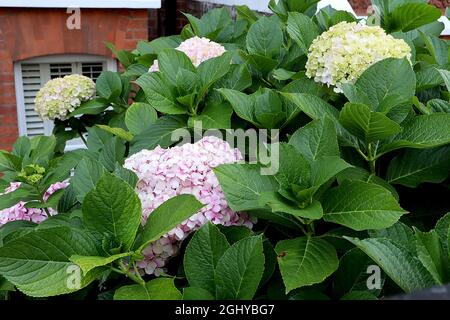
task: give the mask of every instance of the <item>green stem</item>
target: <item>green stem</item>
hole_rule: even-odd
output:
[[[370,171],[372,174],[376,174],[376,156],[374,152],[372,143],[369,143],[368,146],[368,159],[370,170]]]
[[[136,273],[134,274],[131,272],[130,271],[128,267],[122,262],[124,261],[120,261],[119,264],[120,269],[119,269],[112,267],[110,269],[114,271],[123,274],[138,284],[142,286],[145,286],[145,282],[137,271],[137,269],[135,265],[134,264],[134,269]]]

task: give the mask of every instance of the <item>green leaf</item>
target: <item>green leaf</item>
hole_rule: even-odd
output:
[[[376,63],[368,68],[358,79],[354,85],[349,84],[344,86],[343,90],[350,102],[358,104],[364,104],[370,107],[372,111],[387,113],[395,108],[406,104],[410,104],[415,93],[416,81],[415,74],[410,63],[407,59],[397,59],[389,58]]]
[[[215,299],[213,295],[211,293],[204,289],[196,287],[185,287],[183,291],[183,300],[213,300]]]
[[[449,52],[450,46],[446,40],[441,39],[437,36],[420,32],[421,38],[424,42],[427,49],[436,64],[442,66],[446,65],[449,61]]]
[[[104,99],[94,99],[84,102],[82,102],[81,105],[69,114],[68,117],[72,117],[78,115],[86,114],[87,115],[95,115],[100,113],[104,111],[109,105],[108,101]]]
[[[335,248],[325,240],[319,238],[309,237],[302,237],[294,239],[280,241],[276,246],[275,250],[278,256],[278,262],[283,280],[286,288],[286,294],[294,289],[322,282],[335,271],[337,270],[339,262]]]
[[[177,225],[191,217],[201,209],[204,205],[196,199],[193,195],[184,194],[171,198],[156,208],[149,217],[142,232],[140,250],[143,250],[148,244],[157,240],[177,226]]]
[[[310,46],[313,40],[319,36],[319,31],[315,23],[307,16],[303,14],[294,12],[288,12],[287,31],[289,35],[300,47],[304,54],[307,54]]]
[[[202,112],[199,116],[189,118],[188,124],[192,127],[194,127],[194,121],[201,121],[202,127],[203,130],[216,129],[231,129],[231,118],[233,110],[229,104],[225,102],[219,103],[211,102],[206,105]]]
[[[441,183],[449,176],[450,166],[450,146],[445,146],[440,148],[425,150],[407,150],[401,155],[396,157],[390,162],[387,173],[387,179],[389,183],[399,184],[414,188],[420,184],[425,182],[436,183]]]
[[[433,114],[429,115],[417,116],[409,120],[403,125],[403,131],[394,137],[381,147],[378,153],[379,156],[391,151],[402,148],[412,148],[421,149],[437,147],[450,143],[450,114]]]
[[[340,155],[335,126],[332,120],[326,117],[322,120],[315,120],[309,123],[309,124],[298,130],[290,137],[289,144],[293,146],[303,155],[311,161],[315,160],[321,157],[328,156],[338,156]]]
[[[13,145],[12,154],[20,158],[23,158],[29,155],[29,153],[31,150],[31,143],[29,137],[25,136],[20,136]]]
[[[441,284],[445,284],[449,279],[450,274],[448,267],[448,253],[443,250],[438,233],[434,231],[426,232],[422,232],[415,228],[415,236],[417,252],[419,259],[432,276],[436,283]]]
[[[157,72],[151,72],[143,75],[136,80],[136,83],[141,87],[145,94],[146,99],[149,104],[158,111],[163,113],[170,114],[183,114],[187,113],[186,109],[176,103],[175,100],[174,94],[171,89],[163,79],[162,75]]]
[[[127,127],[134,136],[141,133],[148,128],[156,121],[158,117],[156,111],[150,105],[145,103],[135,102],[127,109],[125,116],[125,122]]]
[[[390,240],[412,252],[416,252],[416,244],[415,246],[416,241],[415,236],[413,230],[402,222],[398,222],[390,227],[385,229],[377,230],[369,230],[368,233],[371,238],[385,238]]]
[[[283,33],[280,24],[273,19],[266,17],[262,17],[249,28],[247,36],[246,41],[247,48],[250,54],[255,54],[271,58],[273,57],[277,57],[281,49],[283,42]]]
[[[261,206],[267,205],[271,208],[273,212],[278,212],[287,213],[294,216],[303,218],[316,220],[322,218],[323,214],[323,210],[320,202],[314,200],[310,205],[304,208],[300,208],[294,203],[288,201],[275,192],[263,192],[260,198],[260,202]]]
[[[112,255],[107,257],[97,256],[88,256],[74,255],[70,256],[69,260],[79,266],[85,275],[90,271],[97,267],[104,266],[113,262],[121,258],[126,257],[132,255],[131,251],[130,252],[123,253]]]
[[[180,136],[176,134],[177,130],[182,130],[188,127],[186,121],[185,117],[169,116],[164,116],[157,119],[150,127],[134,137],[130,150],[130,154],[136,153],[144,149],[150,150],[154,149],[158,145],[163,148],[167,148],[179,140]]]
[[[215,295],[216,291],[216,267],[219,260],[230,246],[225,236],[221,233],[217,227],[210,223],[207,223],[198,230],[194,235],[187,246],[184,258],[184,269],[190,285],[196,287],[206,290],[210,293]]]
[[[19,157],[5,151],[0,151],[0,171],[20,171],[22,168],[22,159]]]
[[[253,298],[257,290],[264,271],[264,261],[263,246],[261,236],[253,236],[241,240],[232,245],[222,256],[219,260],[216,267],[216,298],[219,299],[245,300],[249,300]]]
[[[350,181],[346,180],[341,185],[326,192],[323,197],[322,203],[324,210],[324,220],[330,222],[337,223],[348,227],[354,230],[359,231],[370,229],[380,229],[389,227],[399,220],[405,212],[399,205],[391,192],[381,186],[360,181]]]
[[[116,163],[116,166],[114,170],[114,175],[120,178],[126,182],[133,188],[135,188],[137,183],[139,179],[136,174],[132,171],[125,168],[121,165],[118,163]]]
[[[377,289],[368,290],[367,285],[367,280],[370,275],[367,271],[369,266],[373,264],[372,260],[363,252],[357,248],[353,248],[345,253],[341,258],[339,263],[339,267],[334,276],[333,287],[333,293],[338,296],[343,296],[349,293],[367,290],[368,293],[378,295],[381,290]]]
[[[122,91],[122,82],[120,77],[118,73],[109,71],[103,71],[96,81],[96,86],[98,95],[103,98],[109,101],[113,101],[121,95]]]
[[[393,135],[398,133],[402,130],[401,126],[381,113],[377,112],[372,112],[368,106],[361,104],[347,103],[342,110],[340,114],[340,122],[348,131],[367,143],[373,142],[379,140],[385,139]]]
[[[92,239],[86,232],[82,232],[63,227],[56,227],[29,232],[24,236],[12,240],[0,248],[0,273],[26,295],[34,297],[42,297],[53,296],[73,292],[81,289],[93,281],[98,273],[94,271],[82,276],[80,270],[68,259],[73,255],[99,255],[98,250]],[[78,271],[81,278],[76,277]],[[78,284],[77,279],[81,280]]]
[[[261,175],[261,166],[250,164],[227,164],[214,168],[214,172],[219,181],[220,184],[229,205],[234,211],[242,211],[260,208],[259,199],[262,192],[269,191],[275,191],[278,189],[278,185],[272,176],[265,175]]]
[[[449,256],[450,258],[450,213],[448,213],[445,215],[438,221],[434,230],[438,234],[445,252],[445,251],[449,251]]]
[[[236,90],[223,88],[218,90],[222,95],[231,105],[238,116],[243,119],[252,123],[256,123],[256,119],[254,119],[254,99],[250,96]]]
[[[96,126],[101,129],[106,131],[128,142],[129,142],[133,140],[133,134],[121,128],[116,128],[105,125],[97,124]]]
[[[175,86],[177,82],[176,77],[180,69],[184,69],[195,73],[195,68],[189,58],[185,53],[175,49],[165,49],[158,54],[158,64],[161,71],[168,80]]]
[[[148,282],[143,286],[137,284],[135,285],[131,285],[123,286],[116,290],[114,296],[114,300],[181,300],[182,296],[174,284],[174,279],[170,278],[158,278]]]
[[[202,81],[203,87],[208,88],[215,82],[227,74],[230,69],[231,64],[232,54],[230,53],[225,53],[220,56],[212,59],[210,59],[205,61],[198,66],[197,72],[200,77],[201,81]]]
[[[439,70],[438,68],[437,72],[438,71],[444,81],[445,85],[446,85],[447,91],[449,91],[450,93],[450,71],[444,70]]]
[[[413,292],[421,289],[428,288],[436,284],[431,275],[425,268],[415,255],[391,240],[383,238],[377,238],[361,240],[354,238],[344,237],[367,254],[376,264],[380,266],[383,270],[400,288],[406,292]]]
[[[85,198],[82,207],[84,224],[89,228],[97,232],[112,235],[118,244],[123,244],[125,248],[130,248],[135,238],[141,219],[141,203],[138,197],[132,188],[123,180],[109,173],[105,173],[96,184],[95,189],[88,193]]]
[[[441,17],[442,13],[440,9],[438,9],[433,6],[423,3],[410,3],[397,7],[392,13],[392,18],[395,25],[397,29],[406,32],[411,30],[416,29],[421,26],[431,23],[437,20]]]
[[[319,187],[323,185],[331,179],[333,178],[339,173],[348,168],[352,167],[352,166],[340,158],[335,156],[326,157],[322,157],[313,162],[311,168],[311,185],[315,187]]]
[[[84,158],[77,167],[74,175],[71,180],[71,185],[76,193],[77,195],[77,199],[82,203],[85,195],[93,189],[102,175],[106,172],[105,168],[97,161],[95,161],[89,158]]]

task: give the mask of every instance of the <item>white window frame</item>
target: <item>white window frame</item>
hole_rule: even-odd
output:
[[[24,93],[22,78],[22,64],[43,64],[72,63],[70,64],[79,63],[90,63],[88,62],[97,63],[102,62],[105,66],[105,70],[116,72],[117,70],[117,62],[115,59],[92,55],[84,55],[64,54],[62,55],[50,55],[19,61],[14,63],[14,73],[15,85],[16,101],[19,135],[22,136],[27,134],[27,130],[26,115]],[[44,72],[41,68],[41,81],[42,85],[49,81],[50,72]],[[50,132],[53,128],[53,121],[44,120],[44,125],[45,131]],[[82,146],[75,145],[68,147],[71,149],[75,149]]]

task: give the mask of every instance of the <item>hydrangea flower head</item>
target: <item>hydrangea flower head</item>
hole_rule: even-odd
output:
[[[168,259],[178,252],[180,242],[208,221],[226,226],[243,225],[252,228],[254,221],[247,214],[234,212],[228,205],[214,172],[213,168],[223,164],[232,163],[243,160],[239,150],[231,148],[229,144],[217,137],[206,137],[193,144],[186,144],[168,149],[158,147],[153,150],[143,150],[126,159],[124,167],[136,173],[139,179],[136,189],[142,204],[143,215],[142,219],[143,225],[151,213],[160,205],[172,197],[182,194],[192,194],[205,205],[200,211],[176,227],[163,237],[146,248],[143,253],[145,259],[138,263],[138,267],[143,269],[148,274],[159,274]]]
[[[55,119],[65,120],[68,114],[80,106],[82,102],[87,101],[94,97],[96,90],[95,83],[89,78],[78,74],[74,74],[59,78],[53,79],[46,83],[44,87],[40,89],[35,99],[35,110],[42,119],[56,120]]]
[[[410,60],[411,56],[411,49],[405,41],[401,39],[396,39],[390,35],[386,34],[382,28],[377,26],[368,26],[359,24],[355,22],[342,22],[335,25],[315,39],[309,49],[308,60],[306,66],[306,74],[309,78],[313,78],[317,82],[323,83],[329,86],[336,86],[335,91],[340,92],[342,84],[355,82],[358,77],[371,65],[381,60],[388,58],[406,58]]]
[[[202,38],[196,36],[182,42],[176,49],[186,54],[191,60],[194,66],[197,67],[203,62],[210,59],[220,56],[226,52],[225,48],[221,45],[206,38],[202,37]],[[155,60],[149,71],[154,72],[159,71],[159,67],[157,59]]]
[[[30,221],[35,223],[39,223],[43,221],[48,218],[48,217],[44,209],[32,208],[26,208],[26,202],[21,201],[14,206],[1,210],[0,211],[0,227],[5,224],[9,222],[21,220]],[[65,182],[58,182],[51,185],[43,195],[43,200],[47,201],[52,194],[59,190],[64,189],[70,184],[64,181]],[[10,193],[20,188],[22,182],[11,182],[9,187],[5,189],[5,192],[0,194],[1,195]],[[49,208],[47,209],[52,216],[57,214],[56,210]]]

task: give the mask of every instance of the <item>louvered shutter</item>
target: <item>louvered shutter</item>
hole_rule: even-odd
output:
[[[34,110],[34,100],[37,93],[42,86],[41,65],[39,64],[22,64],[21,69],[22,75],[23,93],[25,125],[24,125],[26,132],[25,134],[28,136],[33,136],[45,134],[45,127],[44,123],[37,114]]]

